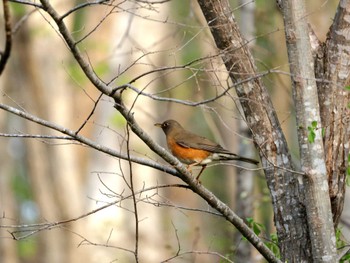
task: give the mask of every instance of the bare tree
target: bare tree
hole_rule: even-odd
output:
[[[72,3],[66,6],[46,0],[34,1],[4,0],[5,48],[1,54],[0,71],[4,77],[7,69],[26,68],[20,71],[31,72],[19,80],[12,74],[3,81],[7,88],[1,88],[6,102],[0,103],[0,108],[11,117],[18,116],[26,125],[22,126],[25,131],[1,133],[4,138],[27,138],[25,149],[33,155],[27,155],[28,168],[26,172],[29,176],[42,221],[31,224],[7,223],[13,218],[4,214],[0,227],[10,231],[9,237],[19,241],[39,234],[43,245],[49,247],[59,244],[56,251],[46,250],[42,262],[77,262],[71,247],[77,238],[81,246],[86,245],[112,248],[122,253],[111,255],[111,259],[140,262],[147,256],[147,260],[168,262],[184,258],[192,262],[202,255],[219,258],[230,263],[232,259],[218,252],[197,250],[199,234],[193,234],[192,250],[186,250],[177,225],[172,221],[171,226],[177,249],[161,255],[144,252],[143,240],[156,237],[152,225],[143,228],[144,218],[151,217],[150,210],[142,210],[142,204],[160,209],[168,207],[174,210],[192,211],[200,215],[195,220],[201,220],[204,215],[222,218],[237,229],[268,262],[334,262],[338,260],[335,241],[335,231],[344,205],[345,185],[348,168],[350,129],[349,93],[346,89],[349,84],[349,37],[347,17],[350,10],[350,2],[340,0],[334,20],[324,44],[319,41],[309,24],[304,0],[278,1],[283,17],[290,72],[270,69],[259,73],[248,41],[243,39],[234,15],[234,10],[228,0],[201,0],[185,3],[196,21],[185,34],[181,34],[181,45],[170,46],[187,21],[174,22],[161,12],[175,12],[176,8],[162,9],[169,1],[113,1],[103,0]],[[251,134],[261,160],[261,165],[270,193],[281,258],[269,249],[264,239],[260,237],[225,203],[198,181],[184,165],[156,142],[151,134],[150,121],[158,119],[169,107],[160,106],[164,110],[155,112],[154,104],[178,105],[178,114],[185,118],[188,108],[209,111],[221,118],[216,107],[227,108],[231,114],[237,108]],[[80,91],[90,102],[88,111],[79,106],[74,93],[70,88],[61,98],[59,92],[67,83],[51,83],[56,71],[41,75],[31,57],[31,51],[22,46],[20,55],[11,53],[12,42],[22,45],[29,42],[30,37],[23,24],[31,20],[31,16],[37,16],[46,29],[55,32],[59,41],[46,47],[51,49],[52,56],[60,54],[60,60],[70,60],[80,73],[76,74],[66,65],[65,70],[71,81],[83,86]],[[289,147],[263,77],[273,74],[289,75],[291,79],[300,157],[300,163],[293,163]],[[51,141],[67,147],[84,146],[100,157],[92,157],[95,161],[101,158],[100,153],[113,158],[110,166],[103,162],[104,171],[93,171],[103,188],[98,190],[107,198],[101,206],[86,211],[80,197],[83,179],[74,175],[84,172],[72,164],[85,162],[89,153],[54,151]],[[126,234],[120,234],[124,244],[112,243],[113,229],[104,237],[105,243],[95,242],[93,236],[74,224],[114,207],[129,215],[124,221],[114,213],[114,219],[124,223],[122,228]],[[110,25],[108,21],[113,18],[117,20],[116,27],[123,25],[124,34],[119,34],[114,48],[124,51],[114,55],[119,61],[107,73],[100,69],[106,65],[101,61],[111,59],[98,53],[98,48],[89,47],[89,40],[104,31],[100,36],[114,41]],[[134,19],[168,25],[161,38],[146,47],[147,35],[142,23],[136,25],[141,35],[138,39],[131,37],[135,24]],[[208,207],[183,207],[174,203],[162,193],[165,188],[170,193],[195,196]],[[118,123],[122,128],[117,132],[94,117],[114,108],[117,112]],[[8,1],[30,10],[22,19],[10,20]],[[112,140],[100,141],[98,135],[93,139],[92,125],[103,127],[109,140],[114,134],[118,139],[118,143]],[[91,16],[82,27],[76,27],[88,8],[101,11],[100,16]],[[157,177],[149,186],[148,181],[156,170],[173,176],[172,181],[164,183],[163,177]],[[107,166],[122,184],[107,183],[101,174],[108,173]],[[69,59],[54,49],[63,42],[68,51]],[[172,64],[155,58],[161,52],[172,58]],[[199,39],[183,61],[185,49]],[[53,239],[49,229],[64,230]],[[15,94],[14,86],[27,86],[26,90]],[[43,66],[54,59],[45,57],[40,61]],[[68,116],[76,110],[84,117]],[[160,156],[168,164],[163,164],[156,156]],[[158,241],[163,245],[165,233]],[[60,100],[63,107],[53,105]],[[59,251],[66,251],[70,248],[69,256]],[[133,239],[124,238],[132,232]],[[191,83],[182,90],[184,82]],[[151,17],[151,11],[160,15]],[[11,63],[12,58],[21,63]],[[230,100],[226,106],[224,99]]]

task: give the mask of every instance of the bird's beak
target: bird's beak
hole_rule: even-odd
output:
[[[160,127],[162,127],[162,123],[155,123],[154,126],[162,128]]]

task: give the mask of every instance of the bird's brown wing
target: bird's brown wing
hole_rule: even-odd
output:
[[[194,134],[187,132],[185,135],[184,133],[179,136],[175,136],[175,139],[176,143],[186,148],[192,148],[196,149],[205,150],[211,152],[219,153],[232,154],[234,154],[225,149],[220,145],[204,137]]]
[[[188,132],[184,132],[174,137],[175,142],[179,145],[185,148],[192,148],[218,154],[217,156],[217,160],[237,160],[250,163],[255,164],[255,165],[259,163],[258,161],[253,159],[240,156],[229,151],[225,149],[220,145],[204,137]]]

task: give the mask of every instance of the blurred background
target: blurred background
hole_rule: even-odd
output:
[[[262,258],[226,220],[215,214],[203,200],[188,190],[170,185],[182,183],[179,179],[145,166],[128,163],[74,142],[60,138],[61,134],[4,111],[0,111],[0,244],[1,262],[135,262],[135,207],[131,197],[130,180],[132,175],[137,205],[139,260],[143,262],[250,262],[263,262]],[[196,1],[181,1],[177,0],[151,4],[144,1],[110,1],[103,4],[92,4],[69,14],[64,20],[83,54],[103,81],[114,87],[136,80],[132,85],[150,96],[141,96],[129,89],[124,92],[124,98],[139,123],[157,142],[166,147],[165,135],[152,124],[174,118],[188,129],[213,139],[231,151],[254,157],[256,153],[233,89],[215,101],[199,105],[189,103],[214,98],[232,85],[216,49],[209,31]],[[29,5],[10,3],[13,29],[13,48],[9,62],[0,78],[0,101],[76,132],[82,126],[98,101],[95,112],[79,133],[95,142],[121,152],[126,152],[128,139],[125,120],[113,107],[113,101],[105,96],[98,100],[100,94],[84,75],[57,31],[56,26],[44,11]],[[290,88],[287,59],[282,18],[273,1],[230,1],[233,13],[256,59],[256,64],[260,72],[272,69],[281,72],[264,76],[264,83],[268,87],[288,141],[294,160],[299,161],[295,130],[295,121]],[[261,170],[251,171],[235,165],[215,165],[206,169],[201,178],[203,184],[236,212],[251,223],[267,241],[274,239],[273,217],[268,190]],[[307,3],[310,23],[321,41],[325,39],[338,2],[334,0],[325,1],[309,0]],[[130,134],[130,154],[166,164],[157,156],[139,139]],[[75,0],[49,1],[61,15],[86,2]],[[345,203],[341,227],[345,237],[349,228],[350,212]],[[46,135],[51,138],[18,138],[25,134]],[[48,226],[44,224],[72,219],[69,223]],[[182,100],[185,104],[168,100],[158,101],[158,97]],[[2,26],[0,32],[0,43],[4,43],[5,36]],[[2,8],[0,24],[4,24]]]

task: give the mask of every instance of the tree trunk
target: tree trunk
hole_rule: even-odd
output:
[[[250,52],[242,38],[227,0],[198,0],[200,6],[209,26],[233,83],[242,83],[236,86],[236,91],[245,114],[247,123],[252,131],[254,139],[259,150],[266,177],[271,194],[274,210],[275,219],[282,259],[291,262],[311,261],[311,249],[309,245],[309,241],[306,217],[304,208],[302,204],[296,175],[291,172],[293,169],[290,156],[285,138],[283,134],[275,111],[266,89],[257,75],[255,66]]]
[[[301,162],[301,169],[307,175],[300,178],[302,182],[301,187],[305,196],[305,201],[313,258],[314,262],[335,262],[336,258],[335,240],[327,179],[327,173],[324,158],[324,153],[322,137],[322,130],[317,128],[321,123],[318,98],[311,47],[309,37],[309,31],[306,16],[304,0],[282,1],[282,8],[285,27],[286,40],[292,78],[293,94],[296,111],[296,115]]]
[[[326,42],[318,48],[315,68],[316,78],[324,81],[318,82],[318,96],[320,104],[320,110],[322,126],[324,130],[324,136],[323,140],[325,152],[326,164],[329,186],[329,192],[331,201],[334,227],[337,227],[343,209],[346,183],[346,168],[348,164],[350,133],[350,112],[348,105],[350,98],[350,92],[345,89],[350,83],[349,75],[350,71],[350,41],[349,43],[350,35],[349,30],[350,24],[348,20],[350,9],[350,2],[342,0],[339,4],[335,18],[328,34]]]

